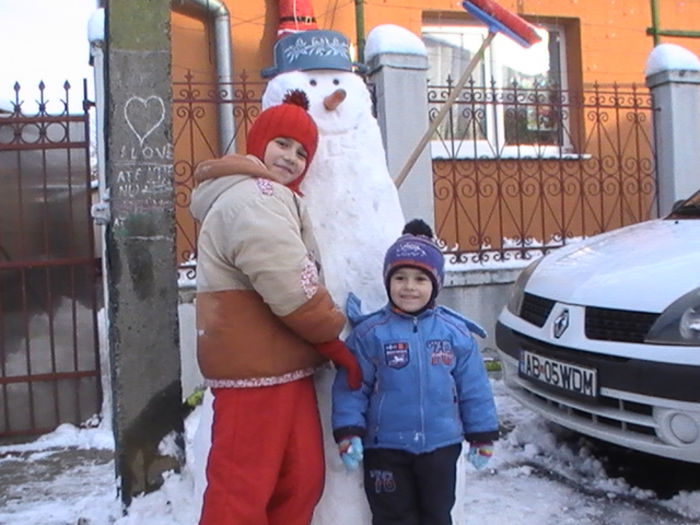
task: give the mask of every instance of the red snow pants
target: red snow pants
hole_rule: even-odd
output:
[[[279,385],[250,388],[229,388],[213,389],[214,401],[212,439],[206,470],[207,483],[199,525],[309,525],[315,507],[322,495],[325,469],[321,426],[312,376],[303,379]]]

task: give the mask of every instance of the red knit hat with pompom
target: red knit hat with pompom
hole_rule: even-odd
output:
[[[266,148],[269,142],[278,137],[290,138],[299,142],[304,148],[307,154],[306,168],[299,177],[286,186],[299,194],[299,186],[315,154],[318,143],[318,129],[312,117],[308,112],[309,102],[305,93],[300,90],[292,90],[285,95],[282,104],[268,108],[259,115],[249,130],[247,138],[247,152],[263,160]]]

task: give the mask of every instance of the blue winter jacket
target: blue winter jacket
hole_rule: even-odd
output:
[[[345,342],[357,358],[362,369],[363,384],[361,389],[353,391],[348,388],[346,370],[339,369],[333,385],[333,401],[332,422],[336,441],[350,435],[362,436],[365,448],[385,448],[405,450],[412,453],[426,453],[442,447],[461,442],[464,438],[472,442],[490,441],[498,438],[498,421],[491,388],[482,358],[472,332],[484,337],[485,333],[482,328],[450,309],[440,306],[426,310],[417,316],[397,312],[388,305],[376,312],[365,316],[359,316],[359,301],[352,294],[348,301],[347,314],[354,328]]]

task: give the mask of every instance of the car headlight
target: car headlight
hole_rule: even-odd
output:
[[[680,345],[700,345],[700,287],[681,297],[669,306],[659,317],[651,328],[645,341],[649,343]]]
[[[541,257],[532,262],[521,271],[516,280],[513,286],[509,300],[507,304],[507,309],[516,316],[519,316],[523,301],[525,288],[527,283],[542,259]]]

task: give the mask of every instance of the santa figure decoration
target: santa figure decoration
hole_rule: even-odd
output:
[[[279,0],[279,22],[277,34],[278,39],[291,34],[305,31],[318,29],[312,7],[307,0]]]

